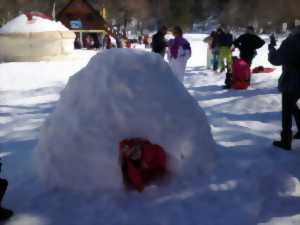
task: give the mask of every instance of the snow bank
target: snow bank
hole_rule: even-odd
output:
[[[57,22],[46,19],[40,17],[36,17],[34,16],[32,20],[28,20],[27,15],[23,14],[19,16],[10,21],[6,24],[0,29],[0,34],[22,33],[28,33],[33,32],[31,33],[39,32],[60,31],[68,31],[68,27],[67,29],[61,22]]]
[[[70,78],[55,111],[44,124],[36,151],[37,168],[41,177],[49,186],[89,192],[94,190],[119,189],[123,185],[118,160],[118,144],[122,139],[132,137],[143,137],[163,146],[170,156],[170,167],[172,172],[187,177],[206,172],[212,168],[214,164],[215,145],[206,116],[192,96],[186,90],[182,84],[176,79],[167,63],[163,61],[159,55],[142,51],[127,49],[111,49],[94,56],[86,67]]]

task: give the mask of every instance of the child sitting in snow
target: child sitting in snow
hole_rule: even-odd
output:
[[[224,88],[228,89],[232,88],[233,89],[241,90],[246,89],[250,86],[251,74],[250,66],[249,66],[247,62],[246,62],[242,59],[235,57],[233,57],[232,72],[233,73],[227,73],[226,75],[225,84]]]
[[[127,187],[132,187],[136,189],[141,192],[143,191],[145,186],[157,178],[160,177],[166,173],[166,163],[167,159],[166,154],[162,147],[158,145],[153,144],[147,140],[141,138],[125,139],[120,143],[119,150],[122,171],[123,177],[124,182]]]
[[[191,56],[191,49],[190,44],[184,37],[183,39],[183,34],[182,30],[179,26],[175,26],[173,30],[174,39],[169,40],[168,45],[168,55],[167,53],[169,63],[171,67],[171,68],[178,79],[178,80],[183,81],[183,79],[187,62],[187,61]]]

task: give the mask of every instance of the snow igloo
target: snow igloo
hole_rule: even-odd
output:
[[[210,126],[204,113],[196,101],[174,75],[169,66],[158,54],[129,49],[111,49],[99,53],[92,58],[86,67],[71,77],[63,92],[55,110],[46,121],[41,130],[39,142],[35,151],[35,156],[38,174],[48,187],[87,192],[103,190],[112,190],[122,188],[122,177],[118,157],[118,147],[121,140],[128,138],[142,137],[162,146],[166,151],[169,157],[168,166],[173,178],[187,179],[207,173],[214,167],[215,155],[215,143],[212,137]]]
[[[32,61],[49,60],[58,57],[67,55],[72,53],[74,49],[75,34],[59,22],[55,22],[41,13],[31,12],[33,13],[23,14],[15,18],[0,28],[0,60],[5,61]]]

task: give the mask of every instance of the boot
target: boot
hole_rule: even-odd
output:
[[[286,132],[288,133],[281,132],[281,140],[279,141],[275,141],[274,140],[273,145],[280,148],[284,150],[290,151],[291,149],[292,133],[290,132]]]
[[[232,74],[228,72],[227,74],[226,72],[225,85],[224,84],[223,89],[230,89],[231,87]]]
[[[0,221],[3,221],[8,219],[13,215],[13,211],[12,211],[8,209],[2,208],[1,206],[0,211]]]

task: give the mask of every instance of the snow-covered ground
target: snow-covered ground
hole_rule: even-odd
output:
[[[225,225],[251,225],[255,224],[274,225],[285,225],[300,224],[300,143],[293,142],[294,152],[280,151],[271,145],[272,140],[279,137],[281,104],[279,94],[276,88],[281,69],[277,68],[274,73],[253,75],[251,88],[245,91],[223,90],[224,75],[210,71],[205,68],[206,45],[202,41],[204,35],[186,35],[192,45],[193,55],[189,62],[184,83],[187,89],[204,110],[210,123],[214,139],[217,144],[217,158],[215,170],[209,175],[196,177],[192,180],[177,181],[175,185],[158,187],[152,186],[147,188],[144,193],[118,191],[83,193],[57,189],[50,189],[39,180],[33,159],[34,149],[37,144],[40,128],[47,117],[54,110],[62,90],[71,76],[86,66],[94,52],[77,51],[79,57],[71,61],[23,63],[0,63],[0,155],[3,159],[3,170],[1,175],[9,180],[10,185],[2,205],[15,210],[15,216],[5,224],[12,225],[96,225],[100,224],[111,225]],[[267,45],[258,52],[253,65],[270,66],[267,61]],[[83,149],[82,158],[86,154]]]

